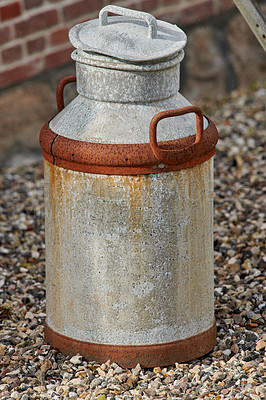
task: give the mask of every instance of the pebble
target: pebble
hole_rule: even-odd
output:
[[[68,358],[43,342],[43,326],[45,319],[45,271],[44,267],[45,253],[44,239],[43,168],[40,164],[4,169],[0,176],[0,251],[1,255],[0,278],[0,353],[1,360],[0,379],[0,399],[40,400],[51,399],[119,400],[160,399],[183,400],[264,399],[265,392],[266,335],[263,331],[266,316],[265,289],[266,282],[265,273],[266,258],[264,248],[265,232],[264,177],[266,173],[264,152],[266,127],[265,116],[266,90],[262,88],[249,93],[238,91],[233,93],[212,112],[206,112],[218,126],[219,136],[215,158],[214,202],[215,312],[217,324],[217,342],[213,351],[199,359],[166,367],[162,366],[147,369],[138,364],[133,369],[124,369],[116,363],[109,360],[99,364],[92,360],[86,361],[78,354]]]
[[[227,349],[223,351],[223,354],[227,356],[230,356],[231,352],[231,350],[229,349]]]
[[[261,340],[258,341],[256,345],[256,351],[259,351],[265,348],[266,347],[266,343],[265,341],[261,339]]]
[[[68,395],[68,397],[74,399],[78,398],[78,396],[76,392],[69,392]]]
[[[91,389],[93,389],[100,385],[102,383],[103,379],[101,378],[97,378],[93,379],[93,380],[90,385]]]
[[[13,399],[20,399],[20,395],[19,392],[15,391],[13,392],[12,392],[10,397]]]
[[[141,367],[139,363],[138,363],[134,369],[132,369],[132,374],[136,376],[138,376],[141,371]]]
[[[117,366],[114,371],[114,375],[118,374],[122,374],[123,370],[120,366]]]
[[[77,355],[73,356],[70,360],[71,363],[75,365],[78,365],[82,363],[82,355],[81,357],[78,353]]]

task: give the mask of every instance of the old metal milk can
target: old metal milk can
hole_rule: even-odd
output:
[[[177,26],[155,19],[152,15],[115,6],[107,6],[100,11],[99,18],[74,26],[70,31],[70,40],[75,49],[71,56],[76,63],[76,76],[66,77],[60,83],[57,90],[58,113],[41,131],[40,140],[45,160],[46,250],[47,317],[45,329],[45,340],[67,355],[81,354],[87,359],[103,362],[110,359],[125,367],[135,366],[139,362],[144,367],[167,365],[192,359],[204,355],[214,347],[216,334],[214,315],[213,276],[213,157],[218,134],[213,123],[203,116],[200,109],[191,105],[179,92],[179,67],[184,55],[186,36]],[[78,96],[64,108],[63,86],[76,79]],[[116,15],[108,17],[108,11]]]

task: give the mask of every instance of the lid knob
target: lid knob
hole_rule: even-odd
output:
[[[147,22],[148,26],[148,37],[152,39],[154,39],[157,35],[157,22],[155,17],[148,13],[124,8],[124,7],[108,5],[108,6],[104,7],[99,13],[99,26],[103,26],[107,25],[108,21],[108,12],[112,12],[114,14],[132,18],[141,19]]]

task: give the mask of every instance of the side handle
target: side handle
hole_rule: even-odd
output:
[[[153,117],[150,124],[149,134],[150,140],[150,145],[154,155],[157,159],[163,163],[168,164],[175,164],[181,161],[184,162],[189,161],[197,151],[201,143],[203,135],[203,114],[200,108],[193,106],[189,106],[178,109],[170,110],[160,112]],[[196,113],[196,136],[195,140],[193,144],[187,147],[179,149],[164,149],[158,145],[157,138],[157,126],[160,120],[167,118],[179,116],[184,115],[190,113]]]
[[[71,75],[61,79],[61,80],[57,86],[56,93],[56,100],[57,104],[58,112],[62,111],[64,108],[64,89],[67,84],[74,82],[76,82],[76,75]]]

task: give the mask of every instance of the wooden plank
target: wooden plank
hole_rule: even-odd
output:
[[[261,10],[257,4],[252,0],[234,0],[235,4],[243,16],[260,43],[264,50],[266,51],[266,19],[265,15]]]

